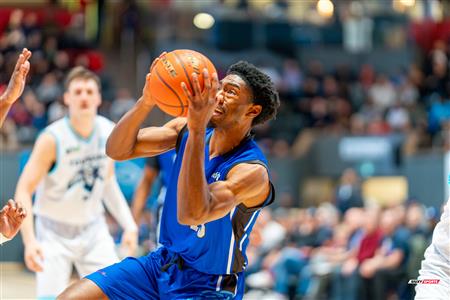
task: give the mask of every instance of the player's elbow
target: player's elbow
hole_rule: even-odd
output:
[[[195,213],[184,210],[178,210],[177,213],[177,219],[178,223],[182,225],[186,225],[190,226],[194,225],[194,226],[205,223],[205,214],[198,212]]]
[[[116,161],[123,161],[128,159],[129,158],[129,154],[122,151],[116,147],[108,138],[108,141],[106,145],[106,155],[112,159]]]

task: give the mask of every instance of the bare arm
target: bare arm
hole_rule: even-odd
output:
[[[116,125],[108,139],[106,147],[106,154],[115,160],[126,160],[139,157],[145,157],[158,155],[174,148],[176,145],[178,134],[186,123],[186,118],[176,118],[170,121],[161,127],[150,127],[139,129],[139,128],[146,116],[142,116],[146,108],[141,109],[145,104],[139,103],[140,99],[136,105],[128,112],[124,116]]]
[[[161,127],[151,127],[139,129],[155,105],[155,103],[151,95],[149,82],[151,76],[149,72],[146,77],[146,81],[141,98],[137,102],[134,107],[121,118],[113,130],[107,141],[106,150],[107,155],[116,160],[125,160],[138,157],[153,156],[167,151],[175,147],[178,134],[186,123],[186,118],[176,118],[170,121]],[[159,58],[152,63],[151,70]]]
[[[24,48],[17,61],[6,91],[0,96],[0,127],[2,126],[5,119],[9,110],[14,103],[21,95],[25,86],[26,76],[30,68],[30,64],[28,60],[31,56],[31,52],[25,48]]]
[[[42,271],[42,266],[40,261],[44,259],[41,246],[37,243],[34,231],[32,207],[32,196],[38,184],[48,172],[53,164],[56,160],[56,142],[53,136],[48,133],[43,133],[37,140],[29,160],[25,167],[23,172],[20,177],[16,189],[15,198],[18,203],[21,203],[28,212],[28,216],[24,219],[21,231],[25,247],[25,263],[30,270],[37,272]]]
[[[37,140],[29,160],[26,165],[20,177],[16,187],[15,200],[23,205],[25,209],[29,212],[28,216],[25,219],[21,231],[25,245],[36,240],[34,232],[32,208],[32,196],[35,191],[38,184],[48,172],[53,164],[56,160],[56,143],[53,136],[47,133],[43,133]]]
[[[178,184],[178,195],[177,200],[178,207],[177,214],[179,223],[187,225],[197,225],[216,220],[226,215],[236,206],[242,203],[247,207],[254,207],[262,204],[268,198],[270,191],[270,187],[268,174],[266,169],[262,165],[242,163],[237,165],[231,169],[225,181],[220,181],[207,185],[203,166],[199,166],[197,162],[192,161],[185,163],[183,159],[183,164],[180,173]],[[189,176],[185,174],[193,174],[195,169],[196,176]],[[187,146],[184,152],[188,151]],[[200,175],[198,170],[202,170]],[[187,155],[185,154],[184,159],[186,159]]]
[[[135,221],[139,224],[142,213],[147,199],[151,191],[152,185],[158,174],[157,170],[147,165],[144,168],[143,175],[136,189],[134,194],[134,198],[132,202],[132,213]]]
[[[105,184],[104,195],[103,200],[108,210],[123,229],[124,231],[122,235],[121,244],[129,256],[133,256],[137,247],[138,235],[138,229],[136,224],[133,219],[129,206],[118,184],[114,170],[114,163],[111,159],[108,163],[108,172]]]
[[[397,249],[393,251],[393,252],[386,256],[382,258],[380,266],[380,269],[384,269],[384,268],[388,269],[393,268],[398,268],[400,265],[402,261],[404,256],[404,252],[402,250],[398,249]]]

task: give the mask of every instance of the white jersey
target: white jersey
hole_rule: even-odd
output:
[[[59,120],[48,126],[44,132],[52,134],[56,141],[56,162],[49,172],[40,183],[36,192],[34,211],[35,215],[42,216],[57,221],[72,225],[82,225],[90,223],[101,215],[105,211],[102,202],[105,180],[107,173],[108,159],[105,152],[106,141],[115,124],[104,117],[96,116],[94,129],[90,137],[84,138],[78,135],[72,127],[68,117]]]
[[[432,243],[426,250],[424,255],[425,259],[422,261],[421,268],[419,271],[419,279],[438,279],[440,283],[430,285],[420,284],[415,287],[416,293],[415,300],[448,300],[450,293],[450,200],[448,200],[444,208],[444,211],[440,219],[433,232]]]
[[[446,205],[445,205],[443,213],[440,220],[437,224],[433,232],[432,243],[437,253],[439,254],[447,261],[448,265],[449,272],[448,276],[450,277],[450,201],[447,201]]]

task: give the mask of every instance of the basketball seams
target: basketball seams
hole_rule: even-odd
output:
[[[167,88],[173,92],[180,104],[181,110],[181,115],[185,114],[184,113],[184,105],[180,97],[176,91],[163,79],[159,72],[157,68],[155,68],[156,74],[158,78]]]
[[[178,109],[178,111],[183,108],[181,106],[171,105],[161,101],[162,100],[158,100],[155,96],[154,99],[154,100],[159,108],[166,113],[171,114],[171,115],[176,117],[183,116],[185,116],[179,113],[178,112],[175,116],[174,113],[174,109]]]
[[[166,113],[173,116],[185,116],[188,110],[189,102],[187,98],[184,94],[180,83],[184,80],[189,90],[194,91],[194,82],[189,73],[192,71],[199,74],[200,85],[204,84],[200,77],[203,75],[202,69],[207,68],[211,74],[215,71],[215,67],[206,56],[198,52],[191,50],[180,49],[167,53],[164,60],[160,60],[155,66],[150,82],[152,99],[155,99],[155,103]],[[202,90],[205,90],[203,85]]]
[[[174,51],[172,52],[174,56],[177,61],[181,66],[183,69],[184,73],[186,77],[192,92],[194,91],[193,84],[192,84],[190,76],[189,76],[184,63],[183,61],[176,52],[177,51]]]
[[[168,107],[175,108],[182,108],[182,107],[178,105],[174,105],[168,104],[162,101],[155,97],[153,99],[160,104]]]

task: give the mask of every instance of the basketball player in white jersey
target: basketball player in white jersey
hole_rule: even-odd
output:
[[[30,64],[28,60],[31,56],[31,53],[28,49],[24,48],[18,58],[14,69],[7,87],[6,89],[0,97],[0,127],[2,126],[7,114],[12,106],[19,98],[23,92],[26,80],[26,77],[30,68]],[[13,238],[17,233],[23,220],[26,216],[26,210],[23,208],[21,203],[17,203],[10,199],[4,207],[0,211],[0,245]]]
[[[422,300],[426,299],[433,300],[446,300],[450,299],[450,198],[446,204],[440,220],[433,231],[432,243],[426,250],[424,256],[425,258],[422,262],[421,268],[419,271],[419,279],[423,280],[430,279],[436,279],[440,281],[432,284],[418,284],[415,289],[416,293],[415,300]]]
[[[137,227],[114,175],[113,162],[105,155],[105,144],[114,124],[105,118],[97,115],[97,109],[101,102],[100,85],[99,78],[92,72],[82,67],[76,67],[68,74],[65,85],[64,102],[68,107],[69,115],[48,126],[38,138],[30,158],[19,180],[16,190],[16,201],[21,202],[31,212],[32,194],[36,191],[33,213],[25,219],[21,230],[25,246],[25,263],[30,270],[37,272],[37,298],[54,298],[68,286],[73,264],[81,277],[118,261],[113,240],[108,231],[102,201],[124,230],[122,242],[132,255],[137,245]],[[34,231],[33,214],[35,217],[36,235]]]

